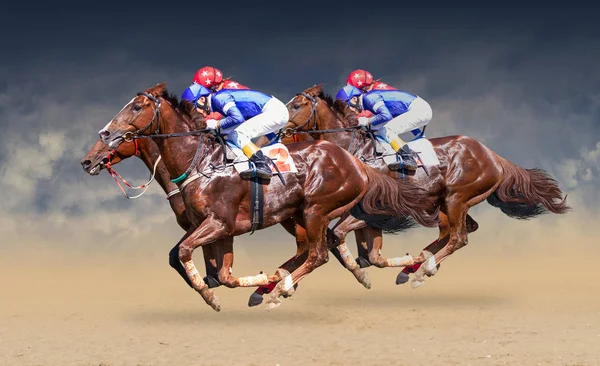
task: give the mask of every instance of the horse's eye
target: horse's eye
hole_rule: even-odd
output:
[[[138,104],[136,104],[133,106],[133,110],[136,111],[140,111],[142,108],[142,106]]]
[[[296,103],[293,105],[293,109],[297,109],[296,110],[300,108],[301,106],[300,104]]]

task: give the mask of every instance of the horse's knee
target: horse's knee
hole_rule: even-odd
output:
[[[317,251],[313,265],[314,267],[318,267],[328,262],[329,260],[328,250],[324,250],[318,247]]]
[[[223,272],[222,271],[218,273],[218,278],[220,283],[226,287],[230,288],[234,288],[235,286],[235,281],[233,277],[229,273]]]
[[[455,250],[457,250],[467,245],[468,243],[468,237],[466,233],[460,235],[458,240],[455,245]]]
[[[380,255],[373,253],[369,253],[368,259],[371,264],[372,265],[378,268],[384,268],[385,266],[385,264],[383,260]]]
[[[462,233],[461,231],[461,233],[457,233],[448,245],[448,250],[450,254],[454,253],[457,250],[467,245],[468,243],[468,237],[466,232]]]
[[[337,238],[338,242],[337,246],[338,245],[342,243],[345,243],[345,238],[347,233],[340,229],[342,228],[339,227],[334,230],[333,231],[333,236]],[[328,233],[331,231],[329,228]],[[329,234],[328,236],[328,241],[329,239]]]
[[[192,248],[186,245],[182,244],[180,246],[179,244],[178,254],[179,260],[182,262],[187,262],[191,260],[192,258]]]

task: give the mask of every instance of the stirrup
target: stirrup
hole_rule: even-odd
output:
[[[272,177],[272,172],[270,171],[267,173],[264,171],[257,169],[257,167],[255,163],[251,161],[248,161],[251,166],[250,168],[239,173],[241,178],[246,179],[251,179],[257,177],[266,180],[270,180]]]

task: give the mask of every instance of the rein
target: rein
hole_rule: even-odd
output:
[[[147,190],[150,184],[154,181],[156,173],[157,166],[161,159],[161,156],[159,156],[154,165],[153,170],[147,183],[137,186],[133,186],[118,173],[112,168],[110,163],[105,164],[105,168],[114,180],[117,185],[125,196],[125,197],[129,199],[133,199],[141,197]],[[123,187],[122,183],[128,187],[134,190],[143,189],[141,193],[135,196],[129,196]],[[167,198],[171,198],[168,195]]]
[[[353,151],[351,151],[355,140],[359,141],[356,137],[356,133],[360,130],[364,130],[368,138],[372,140],[374,144],[374,155],[376,155],[376,145],[377,141],[374,134],[371,129],[367,129],[362,126],[352,126],[332,129],[318,130],[317,127],[317,117],[316,112],[318,100],[314,97],[303,92],[301,93],[297,93],[296,96],[303,96],[311,102],[311,112],[306,121],[303,123],[292,128],[288,128],[283,131],[284,137],[293,137],[295,142],[297,142],[296,134],[319,134],[345,132],[352,132],[352,139],[349,145],[348,151],[354,156],[360,147],[360,143],[357,143]],[[310,120],[315,120],[312,128],[306,131],[302,129],[312,121]]]
[[[363,126],[353,126],[341,128],[322,130],[317,130],[317,118],[316,111],[318,100],[309,94],[303,93],[297,93],[296,96],[303,96],[311,102],[311,112],[306,121],[301,124],[283,130],[283,135],[286,137],[291,137],[297,134],[330,133],[345,132],[360,130]],[[311,120],[314,121],[312,128],[306,131],[301,130],[311,122]]]
[[[103,165],[104,166],[124,195],[127,199],[133,199],[141,197],[147,190],[150,184],[154,181],[158,164],[162,157],[161,158],[160,154],[154,165],[152,172],[149,179],[146,183],[139,186],[133,186],[118,173],[112,166],[110,162],[111,158],[116,154],[116,150],[112,150],[107,156],[106,158],[109,162]],[[135,196],[128,195],[123,186],[124,185],[134,190],[143,189],[141,193]],[[139,157],[141,153],[138,141],[134,139],[135,151],[134,155]],[[169,192],[168,191],[166,199],[169,199],[176,194],[179,193],[179,189],[174,190]]]

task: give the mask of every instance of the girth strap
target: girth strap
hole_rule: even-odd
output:
[[[251,195],[250,203],[251,217],[251,230],[250,235],[252,235],[256,229],[262,229],[263,224],[264,206],[264,196],[263,185],[260,183],[261,179],[256,177],[252,177],[250,181]]]

